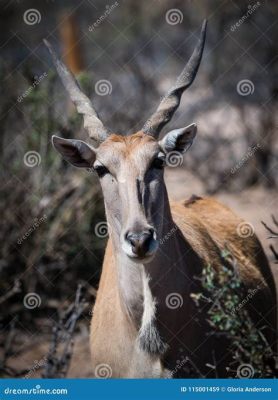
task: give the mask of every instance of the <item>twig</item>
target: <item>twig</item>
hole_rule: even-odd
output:
[[[270,249],[272,252],[274,256],[275,260],[275,262],[274,260],[275,264],[278,264],[278,254],[275,249],[273,245],[268,246],[270,247]]]
[[[270,235],[274,235],[267,238],[270,238],[268,239],[273,238],[278,238],[278,232],[276,232],[268,226],[265,222],[261,221],[261,222],[266,229],[272,234]]]
[[[3,303],[14,295],[20,292],[21,290],[20,285],[21,287],[21,284],[19,280],[17,280],[14,282],[14,286],[5,294],[0,297],[0,304],[2,304]]]
[[[278,222],[275,218],[273,214],[272,217],[271,215],[274,225],[276,225],[278,228]]]
[[[277,239],[278,237],[278,232],[275,231],[266,224],[265,222],[261,221],[263,225],[267,230],[267,231],[271,233],[271,236],[268,237],[268,239]],[[273,245],[271,244],[269,247],[274,256],[274,263],[277,264],[278,264],[278,253],[275,249]],[[272,219],[274,225],[278,227],[278,222],[275,218],[274,215],[271,215]]]
[[[47,358],[47,362],[42,376],[45,378],[64,378],[67,374],[70,364],[74,343],[73,336],[76,326],[77,321],[86,307],[85,300],[82,294],[83,287],[80,283],[77,289],[74,303],[69,306],[60,317],[59,321],[53,328],[53,335],[52,340]],[[57,354],[60,346],[64,347],[63,348],[61,355]]]
[[[7,365],[8,360],[12,353],[12,347],[16,332],[15,328],[18,318],[17,316],[11,320],[9,327],[9,331],[5,341],[4,346],[3,356],[1,360],[0,361],[0,370],[4,375],[8,375],[10,377],[18,377],[29,371],[24,370],[20,371],[19,371],[14,368]]]

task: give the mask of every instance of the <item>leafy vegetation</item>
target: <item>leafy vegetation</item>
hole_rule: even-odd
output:
[[[247,304],[249,298],[237,271],[237,263],[228,251],[223,251],[223,265],[221,270],[216,274],[212,266],[208,265],[203,269],[202,274],[201,285],[205,292],[192,293],[191,296],[199,307],[208,304],[208,322],[214,332],[224,335],[232,341],[232,351],[234,355],[234,362],[228,367],[232,377],[237,375],[236,371],[239,366],[246,364],[251,365],[253,372],[253,377],[271,377],[275,376],[275,356],[262,331],[255,326],[249,315]]]

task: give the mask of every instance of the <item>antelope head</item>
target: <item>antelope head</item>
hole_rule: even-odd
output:
[[[94,143],[90,145],[81,140],[65,139],[56,136],[52,137],[53,146],[61,154],[64,159],[79,168],[93,168],[99,176],[103,194],[108,221],[117,240],[117,244],[126,255],[136,261],[145,263],[152,259],[159,245],[159,240],[163,232],[164,211],[168,204],[168,199],[164,182],[163,171],[167,154],[172,151],[183,153],[190,147],[196,134],[197,128],[195,124],[173,130],[167,133],[161,141],[158,136],[161,130],[171,119],[179,105],[182,94],[193,82],[198,70],[201,60],[205,41],[206,29],[206,21],[204,21],[200,37],[192,55],[173,87],[164,97],[156,110],[144,125],[141,131],[128,136],[124,136],[110,132],[101,122],[88,97],[82,93],[75,79],[62,62],[58,59],[49,43],[45,41],[60,77],[79,113],[83,114],[85,127]]]

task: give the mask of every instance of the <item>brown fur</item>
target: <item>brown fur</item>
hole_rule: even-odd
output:
[[[122,148],[125,150],[125,155],[127,156],[134,151],[134,147],[135,149],[138,145],[140,146],[145,144],[149,142],[155,142],[154,138],[145,134],[141,131],[139,131],[136,133],[128,136],[124,136],[116,134],[111,134],[107,140],[101,145],[104,147],[109,147],[114,145],[118,143],[126,145]]]
[[[260,287],[260,293],[252,300],[252,305],[260,310],[259,315],[254,315],[254,321],[260,321],[262,316],[266,319],[260,325],[268,324],[272,327],[276,327],[276,314],[275,310],[276,298],[275,286],[269,265],[259,241],[255,235],[242,239],[237,234],[237,227],[243,220],[234,214],[229,208],[210,198],[195,198],[183,203],[171,203],[171,211],[175,222],[188,243],[190,249],[188,257],[192,275],[197,274],[199,267],[196,263],[196,254],[202,261],[202,265],[212,264],[215,269],[222,268],[223,262],[220,255],[220,250],[227,246],[237,260],[242,281],[248,289]],[[121,308],[117,282],[117,274],[113,251],[110,240],[106,251],[99,291],[94,311],[94,317],[92,327],[91,344],[94,366],[103,361],[103,354],[105,354],[105,361],[113,370],[113,376],[123,377],[130,376],[130,366],[134,352],[134,344],[137,333]],[[186,337],[182,336],[184,332],[180,332],[180,340],[171,339],[170,344],[173,348],[179,347],[186,342],[188,346],[197,347],[205,337],[205,332],[198,333],[201,328],[192,321],[188,326],[185,333]],[[275,333],[270,328],[266,334],[270,343],[275,347]],[[191,306],[187,305],[184,311],[177,313],[177,318],[184,318],[190,311]],[[162,364],[168,368],[174,360],[166,356]],[[228,364],[225,357],[222,372],[220,363],[220,376],[225,376],[224,370]],[[222,349],[221,341],[217,339],[217,345],[224,355],[227,348]],[[196,360],[205,356],[203,348],[201,354],[196,351]],[[143,377],[139,371],[132,373],[132,377]],[[105,340],[98,334],[100,328],[105,334]],[[165,281],[165,286],[169,286],[171,292],[170,282],[167,277]],[[146,371],[148,371],[148,360],[146,360]],[[171,330],[175,329],[173,324]]]

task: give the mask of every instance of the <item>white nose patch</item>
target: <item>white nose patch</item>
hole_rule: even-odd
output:
[[[127,255],[132,258],[134,258],[135,257],[133,251],[132,252],[132,248],[131,244],[127,243],[127,241],[123,239],[122,242],[122,249],[126,255]]]
[[[119,177],[118,180],[119,183],[126,183],[126,179],[122,177]]]

